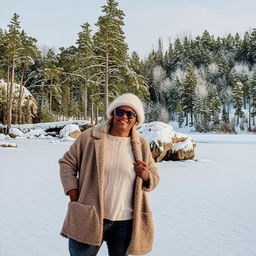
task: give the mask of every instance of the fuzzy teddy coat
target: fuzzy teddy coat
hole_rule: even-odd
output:
[[[71,146],[70,148],[59,161],[60,169],[60,174],[65,194],[72,189],[78,189],[79,193],[79,197],[77,202],[69,202],[66,217],[60,234],[65,237],[69,237],[81,242],[93,245],[101,245],[103,229],[104,203],[103,187],[104,173],[105,152],[106,148],[107,132],[109,128],[109,123],[108,123],[91,128],[82,133]],[[131,135],[131,142],[135,160],[140,160],[146,162],[148,166],[149,176],[149,181],[146,185],[141,178],[137,176],[135,180],[133,202],[134,207],[133,218],[133,228],[131,240],[127,252],[130,254],[139,255],[146,254],[152,250],[153,236],[153,230],[152,214],[147,197],[147,193],[155,188],[159,181],[159,176],[152,157],[149,145],[143,138],[139,137],[135,128],[132,128]]]

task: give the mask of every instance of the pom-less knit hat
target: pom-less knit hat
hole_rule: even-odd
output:
[[[128,94],[124,94],[116,98],[109,106],[107,110],[107,118],[110,119],[112,118],[113,111],[118,107],[123,106],[128,106],[132,108],[136,112],[137,118],[137,124],[136,124],[133,126],[137,129],[141,127],[143,123],[145,118],[144,115],[144,111],[142,103],[138,97],[135,95],[130,93]]]

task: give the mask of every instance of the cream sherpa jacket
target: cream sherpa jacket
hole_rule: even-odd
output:
[[[81,134],[71,146],[70,148],[59,161],[60,169],[60,174],[65,194],[72,189],[79,189],[79,197],[77,202],[69,202],[67,213],[61,232],[64,237],[70,237],[80,242],[95,245],[100,245],[102,240],[104,208],[103,182],[104,178],[104,170],[106,139],[107,139],[106,124],[104,124],[87,130]],[[149,145],[143,138],[139,137],[135,128],[132,128],[131,142],[135,160],[140,160],[147,163],[149,172],[149,181],[147,187],[143,186],[143,182],[140,177],[136,177],[133,202],[134,206],[133,219],[133,230],[131,240],[127,251],[129,254],[140,255],[146,254],[152,250],[153,236],[153,229],[152,214],[147,197],[147,193],[155,188],[159,181],[159,176],[152,157]]]

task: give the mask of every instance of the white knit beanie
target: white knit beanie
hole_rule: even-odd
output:
[[[137,124],[136,124],[133,126],[137,129],[141,127],[145,119],[143,106],[141,101],[140,100],[136,95],[130,93],[128,94],[124,94],[120,96],[113,100],[113,101],[109,106],[107,110],[107,118],[110,119],[113,117],[113,112],[117,107],[124,106],[128,106],[132,108],[133,108],[136,113],[137,117]]]

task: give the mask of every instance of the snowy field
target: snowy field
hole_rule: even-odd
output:
[[[163,162],[157,164],[161,178],[159,186],[149,195],[154,216],[155,228],[155,239],[153,251],[147,255],[154,256],[256,256],[256,206],[255,202],[256,194],[256,135],[195,135],[189,134],[197,142],[196,159],[182,162]],[[58,235],[65,215],[68,198],[64,196],[60,181],[57,161],[69,147],[72,142],[60,142],[53,140],[20,139],[10,141],[18,143],[18,148],[0,148],[0,256],[68,256],[67,240]],[[107,256],[106,246],[103,245],[98,255]]]

